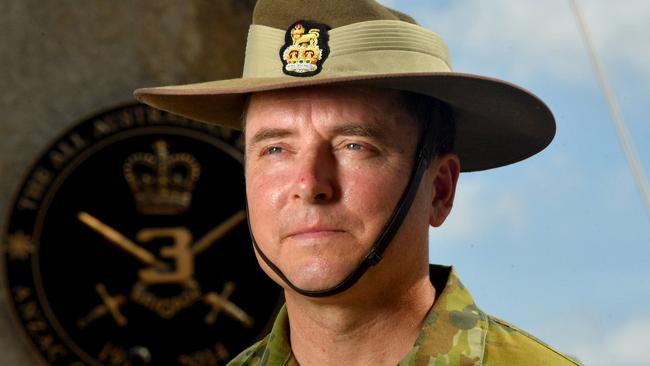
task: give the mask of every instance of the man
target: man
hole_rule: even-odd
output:
[[[270,334],[231,361],[233,365],[571,365],[576,363],[516,328],[479,310],[450,267],[428,266],[428,229],[442,225],[452,208],[459,171],[483,170],[513,163],[537,153],[550,143],[556,129],[549,109],[531,93],[499,80],[451,72],[446,47],[437,35],[416,25],[412,18],[371,1],[343,1],[258,0],[247,44],[243,78],[198,84],[137,90],[136,97],[145,103],[192,118],[245,130],[245,167],[250,229],[255,252],[264,271],[285,289],[286,306],[281,310]]]

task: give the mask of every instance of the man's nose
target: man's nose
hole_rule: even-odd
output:
[[[336,172],[336,160],[330,149],[326,148],[318,148],[305,153],[299,156],[299,169],[298,169],[295,183],[294,198],[304,200],[310,203],[321,203],[328,202],[334,199],[337,193]]]

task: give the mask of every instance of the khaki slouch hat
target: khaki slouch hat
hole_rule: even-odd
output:
[[[513,163],[527,158],[544,149],[551,141],[555,133],[554,118],[548,107],[535,95],[513,84],[484,76],[452,72],[447,46],[437,34],[416,24],[411,17],[383,6],[372,0],[258,0],[248,37],[242,78],[183,85],[137,89],[134,94],[138,100],[154,107],[197,120],[238,129],[246,94],[272,90],[321,85],[362,86],[403,90],[431,96],[448,104],[452,110],[456,133],[454,152],[459,155],[463,172],[483,170]]]

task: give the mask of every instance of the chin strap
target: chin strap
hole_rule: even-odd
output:
[[[417,192],[422,177],[434,155],[435,141],[433,134],[433,129],[427,126],[419,142],[414,165],[407,186],[386,225],[373,246],[355,270],[339,283],[329,288],[317,290],[307,290],[295,286],[285,275],[263,252],[255,239],[249,220],[247,220],[251,237],[255,250],[265,263],[293,290],[302,295],[310,297],[325,297],[335,295],[346,290],[355,284],[371,266],[378,264],[383,258],[383,253],[391,242],[409,211]],[[248,205],[246,208],[248,216]]]

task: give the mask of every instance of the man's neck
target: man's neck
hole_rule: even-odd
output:
[[[408,287],[391,292],[390,296],[365,296],[356,301],[324,301],[302,297],[294,293],[287,293],[286,297],[290,326],[291,347],[295,357],[302,366],[323,365],[395,365],[412,349],[422,326],[423,322],[435,299],[435,291],[428,278],[423,276]]]

